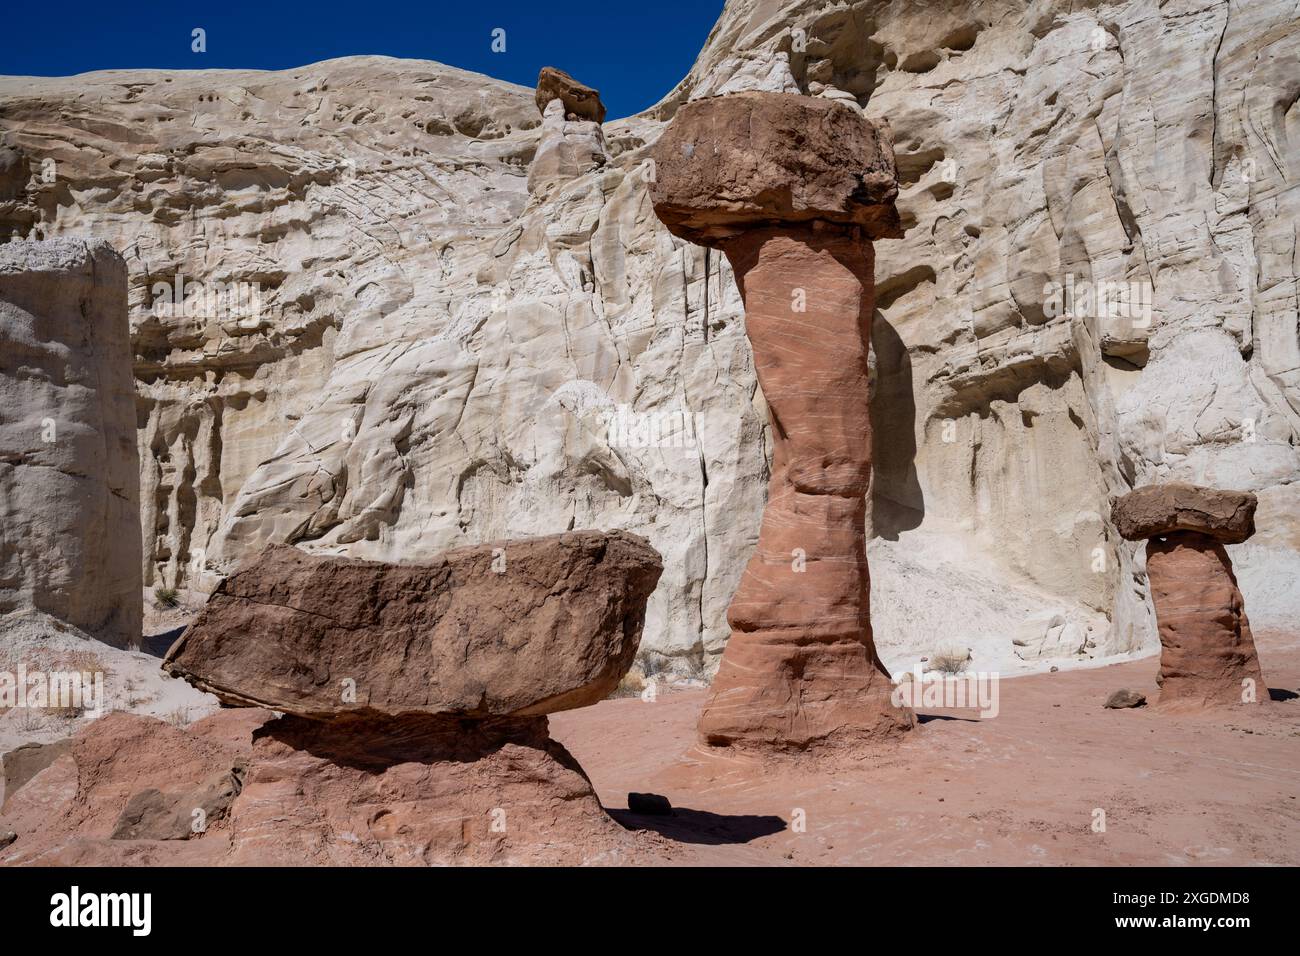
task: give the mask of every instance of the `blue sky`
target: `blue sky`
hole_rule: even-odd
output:
[[[0,45],[0,74],[52,76],[115,68],[239,68],[282,69],[343,55],[378,54],[435,60],[532,87],[541,66],[553,65],[600,89],[611,120],[634,113],[656,102],[686,74],[720,12],[724,0],[484,0],[456,3],[434,0],[418,3],[275,0],[190,3],[19,0],[7,5]],[[207,53],[191,52],[191,31],[198,26],[206,31]],[[505,53],[492,52],[492,30],[505,29]]]

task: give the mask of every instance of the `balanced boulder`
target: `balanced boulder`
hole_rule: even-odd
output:
[[[859,228],[859,239],[902,238],[900,219],[894,203],[898,188],[893,144],[887,133],[852,107],[832,100],[782,93],[748,92],[690,102],[680,108],[654,148],[655,174],[650,193],[656,215],[673,234],[699,245],[726,248],[726,242],[763,226],[786,227],[817,222]]]
[[[397,565],[310,554],[289,546],[273,546],[218,586],[200,615],[168,652],[163,669],[234,705],[259,706],[321,720],[346,713],[442,714],[474,718],[535,716],[592,704],[608,696],[631,666],[639,643],[646,603],[663,569],[658,553],[639,537],[623,532],[579,532],[451,550],[427,565]]]
[[[564,71],[548,66],[540,70],[535,97],[535,101],[540,112],[545,116],[549,102],[556,100],[562,101],[565,118],[603,123],[606,113],[605,107],[601,101],[599,91],[583,84]]]
[[[308,865],[555,864],[636,862],[644,841],[607,816],[579,763],[549,733],[548,713],[596,702],[613,690],[631,664],[639,643],[646,605],[662,571],[662,559],[643,539],[623,532],[582,531],[453,550],[424,565],[394,565],[315,555],[276,545],[217,587],[202,614],[170,651],[164,667],[233,705],[183,730],[149,717],[117,713],[91,723],[72,739],[70,752],[41,770],[8,803],[0,827],[18,834],[2,858],[7,863]]]
[[[1206,488],[1186,483],[1173,482],[1140,487],[1117,500],[1113,509],[1113,519],[1121,536],[1129,540],[1146,539],[1181,531],[1205,534],[1225,544],[1241,543],[1254,534],[1254,516],[1257,504],[1256,496],[1250,493]]]

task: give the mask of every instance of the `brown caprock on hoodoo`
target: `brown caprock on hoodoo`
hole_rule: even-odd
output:
[[[1129,540],[1147,539],[1147,570],[1162,648],[1159,677],[1159,705],[1203,706],[1262,702],[1268,697],[1240,591],[1224,544],[1241,543],[1254,534],[1255,495],[1248,493],[1210,489],[1180,482],[1142,487],[1116,500],[1111,511],[1119,534]]]
[[[544,116],[550,102],[557,99],[561,101],[565,118],[603,123],[607,110],[601,101],[599,91],[580,82],[567,73],[554,67],[546,66],[540,71],[535,95],[535,101],[539,110]]]
[[[868,402],[868,347],[873,308],[873,239],[902,236],[894,201],[898,188],[890,139],[851,105],[797,95],[746,92],[683,105],[654,149],[653,205],[656,213],[675,236],[723,250],[732,265],[745,305],[747,330],[774,434],[773,464],[760,538],[727,613],[732,632],[699,725],[706,745],[791,751],[865,744],[911,728],[912,713],[891,703],[891,681],[875,650],[869,616],[869,585],[865,545],[866,497],[871,475],[871,431]]]

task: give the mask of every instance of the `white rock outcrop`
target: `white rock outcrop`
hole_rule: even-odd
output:
[[[730,0],[689,76],[647,113],[603,125],[539,115],[530,90],[427,62],[360,56],[277,73],[117,71],[66,79],[0,79],[0,137],[28,174],[20,190],[0,197],[0,228],[42,235],[107,237],[127,259],[139,408],[146,582],[207,586],[268,540],[372,559],[417,560],[458,544],[584,527],[625,528],[646,536],[666,559],[642,642],[646,670],[707,676],[728,636],[723,612],[756,539],[767,467],[765,422],[734,282],[722,258],[672,239],[649,212],[646,149],[681,102],[734,89],[791,89],[853,102],[894,129],[906,238],[878,248],[874,360],[873,617],[882,654],[896,668],[943,647],[971,647],[973,667],[1015,669],[1157,649],[1141,557],[1110,526],[1110,498],[1149,480],[1182,479],[1259,494],[1258,535],[1232,555],[1257,628],[1293,622],[1299,608],[1300,346],[1296,257],[1300,164],[1300,31],[1290,3],[998,0],[978,4]]]
[[[135,400],[126,301],[126,264],[106,241],[62,238],[48,241],[14,241],[0,245],[0,622],[42,612],[119,647],[140,644],[142,597]]]

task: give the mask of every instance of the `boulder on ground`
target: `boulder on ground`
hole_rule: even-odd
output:
[[[156,788],[147,788],[136,793],[129,799],[114,828],[111,838],[117,840],[182,840],[201,835],[209,825],[223,818],[242,788],[245,767],[238,762],[234,767],[214,773],[195,787],[179,791],[165,792]]]
[[[1104,705],[1105,709],[1126,709],[1144,706],[1147,698],[1141,693],[1127,689],[1121,689],[1115,691],[1109,696]]]

